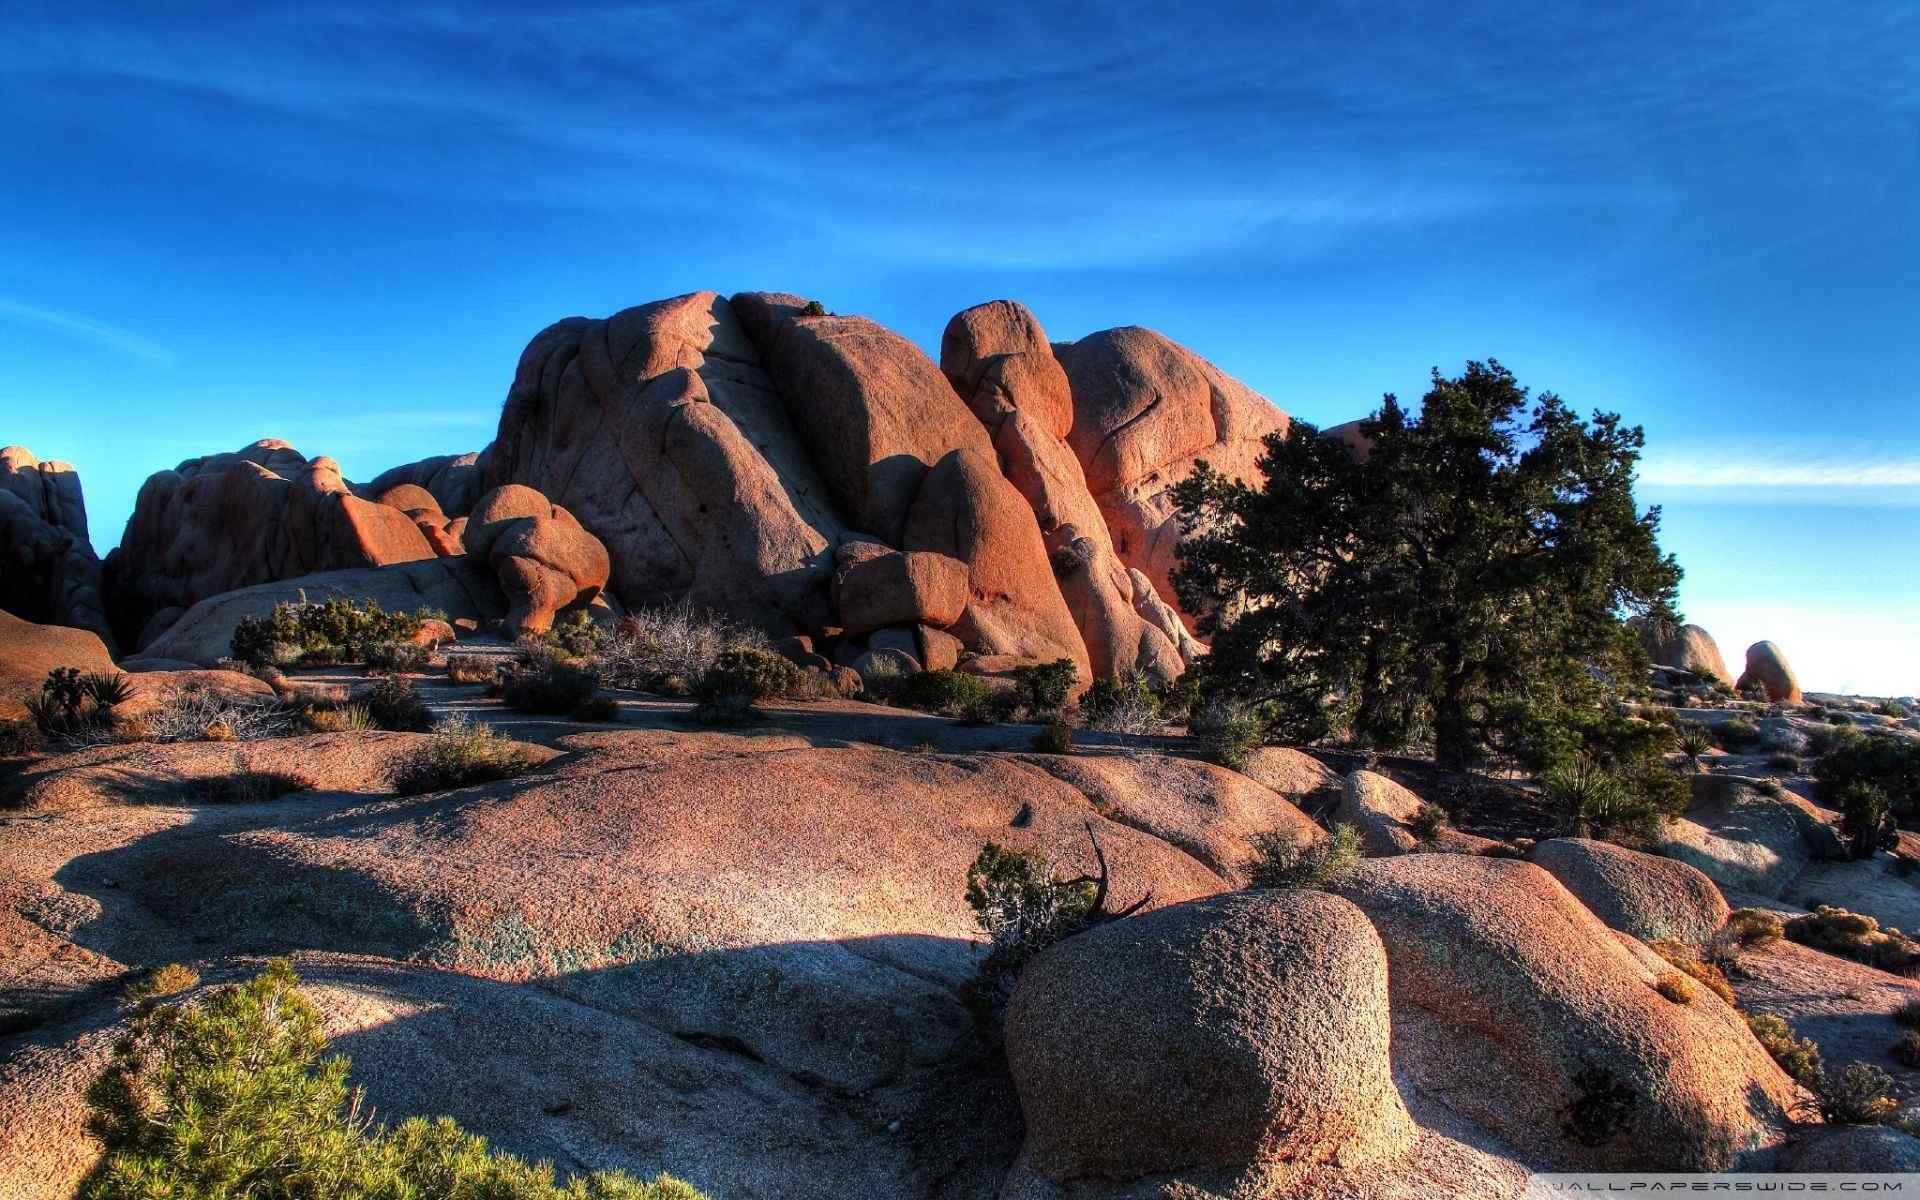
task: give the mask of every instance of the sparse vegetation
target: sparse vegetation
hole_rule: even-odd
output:
[[[121,1001],[130,1006],[143,1006],[163,998],[187,991],[199,985],[200,977],[197,971],[178,963],[170,963],[142,973],[123,990]]]
[[[738,718],[761,701],[800,695],[806,687],[806,675],[797,665],[773,651],[746,645],[738,645],[723,651],[697,682],[693,694],[700,703],[698,714],[704,720],[725,720]]]
[[[1011,674],[1012,690],[1020,706],[1030,718],[1045,718],[1061,712],[1065,707],[1077,678],[1076,667],[1070,659],[1063,658],[1042,664],[1031,664],[1016,668]]]
[[[491,656],[468,654],[448,655],[445,672],[451,682],[465,685],[490,684],[494,682],[499,666],[498,659]]]
[[[1737,1006],[1736,996],[1725,974],[1714,964],[1703,959],[1691,946],[1669,939],[1656,939],[1647,943],[1649,948],[1685,976],[1703,986],[1731,1006]]]
[[[70,744],[83,744],[105,740],[111,735],[116,723],[115,708],[130,698],[133,689],[125,676],[117,673],[83,672],[73,667],[60,667],[51,671],[42,683],[39,695],[25,698],[28,717],[43,741]]]
[[[1265,725],[1259,714],[1250,706],[1227,700],[1211,699],[1200,704],[1189,717],[1188,734],[1195,740],[1199,754],[1205,759],[1236,770],[1244,768],[1253,754],[1265,741]]]
[[[1920,1068],[1920,1030],[1910,1030],[1899,1037],[1889,1049],[1889,1054],[1902,1064],[1909,1067]]]
[[[247,983],[217,987],[200,1004],[155,1004],[134,1016],[109,1065],[88,1089],[88,1131],[103,1142],[105,1156],[85,1191],[90,1200],[211,1200],[215,1197],[274,1197],[288,1200],[382,1200],[406,1196],[508,1200],[701,1200],[691,1187],[663,1175],[649,1183],[619,1173],[599,1172],[560,1186],[549,1164],[532,1165],[495,1151],[448,1119],[413,1118],[394,1128],[378,1126],[363,1111],[360,1093],[347,1087],[348,1060],[327,1053],[318,1013],[296,989],[297,978],[284,958]]]
[[[1914,999],[1906,1002],[1892,1014],[1892,1019],[1898,1024],[1906,1028],[1920,1030],[1920,999]]]
[[[1811,1090],[1823,1076],[1824,1070],[1817,1044],[1809,1038],[1799,1038],[1785,1020],[1773,1015],[1747,1015],[1746,1021],[1755,1038],[1788,1075]]]
[[[769,650],[765,636],[684,604],[662,609],[634,609],[618,621],[611,637],[598,650],[597,660],[603,686],[680,695],[690,692],[726,650],[739,647]]]
[[[1716,743],[1705,727],[1690,720],[1677,726],[1676,747],[1695,771],[1699,769],[1701,759],[1715,748]]]
[[[192,780],[189,785],[188,802],[202,804],[241,804],[260,803],[315,789],[315,781],[299,773],[280,770],[238,770],[231,773]]]
[[[1828,1124],[1868,1125],[1885,1123],[1899,1111],[1899,1102],[1892,1094],[1892,1079],[1886,1072],[1866,1062],[1854,1062],[1837,1072],[1821,1068],[1809,1086],[1815,1095],[1814,1106]]]
[[[1813,768],[1816,797],[1831,807],[1840,807],[1845,794],[1857,784],[1868,784],[1883,793],[1895,819],[1910,821],[1920,818],[1920,742],[1880,732],[1843,742],[1822,755]]]
[[[1424,847],[1434,845],[1451,824],[1450,816],[1445,807],[1423,800],[1406,823],[1408,829]]]
[[[1128,672],[1118,676],[1107,676],[1096,679],[1080,703],[1082,715],[1088,728],[1107,732],[1141,735],[1158,732],[1164,725],[1161,699],[1145,677]]]
[[[1687,1005],[1694,1002],[1694,989],[1687,976],[1677,972],[1669,972],[1658,979],[1655,984],[1655,989],[1662,997],[1675,1004]]]
[[[1712,728],[1711,733],[1717,743],[1725,750],[1738,751],[1756,746],[1762,737],[1758,724],[1745,718],[1734,718],[1720,723]]]
[[[378,728],[368,705],[361,703],[310,705],[301,712],[301,719],[308,729],[317,733],[362,732]]]
[[[1841,813],[1840,832],[1850,857],[1856,860],[1872,858],[1879,850],[1896,848],[1899,844],[1899,833],[1892,814],[1890,801],[1885,791],[1867,780],[1854,778],[1839,789],[1834,801]]]
[[[0,719],[0,759],[25,757],[39,752],[43,745],[43,738],[35,722],[30,717],[12,720]]]
[[[1548,769],[1541,781],[1542,793],[1553,810],[1560,815],[1564,830],[1574,836],[1591,837],[1631,844],[1642,844],[1657,835],[1662,818],[1678,810],[1685,803],[1677,797],[1669,797],[1664,805],[1654,799],[1651,788],[1633,788],[1628,777],[1609,769],[1590,756],[1582,754],[1570,762]]]
[[[432,656],[432,648],[407,642],[381,642],[366,646],[364,653],[364,661],[369,670],[392,673],[421,673],[428,669]]]
[[[1602,1146],[1616,1138],[1629,1126],[1641,1099],[1630,1086],[1604,1067],[1588,1064],[1575,1074],[1572,1081],[1579,1095],[1567,1110],[1564,1132],[1572,1140],[1586,1146]]]
[[[141,718],[139,734],[143,740],[162,742],[206,741],[245,742],[289,736],[296,726],[296,713],[281,702],[264,698],[228,696],[206,685],[194,684],[179,689],[166,696],[162,703]]]
[[[501,691],[504,702],[515,711],[533,714],[570,716],[583,712],[596,697],[600,685],[598,675],[589,668],[562,662],[554,662],[544,665],[513,671],[501,681]]]
[[[401,676],[391,675],[382,678],[360,698],[375,726],[382,729],[405,732],[424,731],[432,727],[434,715],[408,680]]]
[[[1358,831],[1351,824],[1335,824],[1325,837],[1308,842],[1293,829],[1279,829],[1255,835],[1251,840],[1256,857],[1246,870],[1249,880],[1254,887],[1324,889],[1338,883],[1354,869],[1361,857],[1361,841]]]
[[[430,609],[412,613],[388,613],[372,600],[358,601],[336,598],[319,603],[281,603],[265,616],[244,619],[236,626],[231,645],[232,655],[247,662],[285,667],[295,665],[336,665],[365,661],[373,647],[413,641],[425,616],[434,615]]]
[[[1897,929],[1882,930],[1873,917],[1826,905],[1820,905],[1811,913],[1784,922],[1784,933],[1789,940],[1898,974],[1912,974],[1920,965],[1920,944],[1906,937]]]
[[[900,677],[892,701],[914,708],[954,716],[974,711],[979,707],[990,703],[999,689],[981,677],[949,669],[913,673]]]
[[[1742,948],[1758,948],[1779,941],[1784,935],[1784,923],[1779,915],[1769,910],[1749,907],[1732,910],[1725,927],[1735,938]]]
[[[1032,748],[1041,753],[1057,755],[1072,754],[1074,730],[1073,726],[1063,718],[1057,717],[1047,723],[1032,740]]]
[[[393,783],[402,796],[449,790],[513,777],[532,769],[538,762],[527,746],[504,737],[488,726],[457,717],[440,720],[428,738],[395,768]]]

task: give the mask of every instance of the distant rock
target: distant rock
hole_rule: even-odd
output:
[[[0,447],[0,609],[27,621],[87,629],[112,645],[101,588],[101,567],[89,538],[86,509],[79,476],[67,462],[42,462],[23,446]]]
[[[1006,1023],[1007,1055],[1028,1124],[1021,1169],[1058,1181],[1152,1179],[1156,1195],[1248,1196],[1278,1194],[1299,1173],[1335,1161],[1349,1169],[1402,1155],[1413,1142],[1414,1128],[1391,1075],[1387,956],[1364,915],[1344,900],[1309,890],[1244,892],[1181,904],[1074,936],[1042,954],[1022,975]]]
[[[956,390],[990,432],[1004,472],[1032,507],[1062,592],[1086,646],[1093,672],[1104,677],[1132,672],[1163,681],[1175,680],[1199,648],[1163,599],[1136,585],[1135,576],[1115,552],[1105,518],[1087,486],[1085,472],[1065,439],[1074,421],[1073,401],[1067,378],[1033,313],[1013,301],[996,301],[965,310],[951,319],[942,339],[941,366]]]
[[[509,604],[505,632],[512,637],[548,631],[557,613],[590,605],[604,590],[611,569],[607,549],[565,509],[529,487],[508,484],[490,492],[477,501],[462,535],[469,556],[488,561]]]
[[[1799,703],[1804,699],[1800,686],[1780,647],[1771,641],[1761,641],[1747,648],[1745,668],[1736,684],[1736,689],[1744,689],[1755,683],[1763,688],[1768,698],[1775,702]]]
[[[1265,435],[1288,429],[1288,415],[1190,350],[1151,330],[1130,326],[1098,332],[1056,350],[1070,384],[1075,416],[1067,440],[1082,464],[1088,485],[1104,516],[1121,560],[1145,574],[1163,598],[1174,599],[1171,574],[1181,533],[1170,492],[1202,460],[1231,477],[1257,480]]]
[[[1654,664],[1688,671],[1696,675],[1720,681],[1729,687],[1734,687],[1734,678],[1726,666],[1715,641],[1705,629],[1695,623],[1676,626],[1662,637],[1650,626],[1643,627],[1642,639]]]
[[[105,569],[110,615],[121,646],[145,653],[173,619],[199,601],[240,588],[330,570],[376,566],[436,558],[436,550],[406,513],[354,494],[331,458],[306,459],[284,441],[262,440],[233,453],[191,460],[151,476],[142,487],[119,547],[108,556]]]
[[[49,672],[62,667],[73,667],[85,672],[114,672],[113,661],[100,637],[91,632],[70,627],[34,624],[0,609],[0,720],[18,719],[26,715],[25,700],[38,695]]]

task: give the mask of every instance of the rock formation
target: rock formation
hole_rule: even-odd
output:
[[[112,672],[113,660],[101,638],[92,632],[65,626],[35,624],[0,609],[0,720],[14,720],[26,715],[25,700],[38,695],[48,674],[56,668],[73,667],[85,672]]]
[[[1685,624],[1673,628],[1662,637],[1651,625],[1642,628],[1642,640],[1654,664],[1685,670],[1702,677],[1717,680],[1732,688],[1735,679],[1726,666],[1716,643],[1709,633],[1699,625]]]
[[[1644,940],[1669,939],[1703,947],[1727,919],[1730,907],[1711,878],[1686,863],[1596,840],[1580,838],[1555,838],[1538,842],[1529,855],[1530,860],[1550,873],[1597,916],[1612,927]]]
[[[553,504],[538,492],[522,485],[505,485],[482,496],[469,517],[462,537],[469,556],[488,561],[509,604],[505,630],[511,637],[547,631],[557,613],[590,604],[605,588],[610,568],[607,550],[563,507]]]
[[[108,556],[105,568],[110,617],[122,648],[144,652],[183,612],[201,600],[244,587],[326,571],[430,559],[437,553],[415,522],[402,511],[355,495],[330,457],[307,459],[285,442],[264,439],[236,452],[186,461],[173,470],[158,472],[144,483],[119,547]]]
[[[1761,641],[1748,647],[1744,669],[1736,684],[1736,689],[1743,690],[1754,684],[1763,688],[1768,698],[1775,702],[1800,703],[1804,698],[1796,677],[1780,647],[1771,641]]]
[[[79,477],[68,463],[39,460],[23,446],[0,447],[0,609],[27,621],[86,629],[111,642],[101,590],[101,567],[89,538],[86,508]]]

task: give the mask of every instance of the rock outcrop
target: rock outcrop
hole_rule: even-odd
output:
[[[1736,684],[1737,689],[1744,690],[1753,684],[1763,688],[1768,699],[1776,702],[1799,703],[1804,699],[1800,686],[1780,647],[1771,641],[1761,641],[1748,647],[1744,669]]]
[[[1104,516],[1087,485],[1085,472],[1066,439],[1074,421],[1073,397],[1067,379],[1037,319],[1022,304],[996,300],[964,311],[950,320],[942,339],[941,367],[956,390],[990,434],[1002,469],[1032,508],[1062,592],[1086,646],[1093,672],[1103,676],[1132,672],[1169,682],[1200,649],[1166,603],[1136,582],[1138,576],[1117,554]]]
[[[48,674],[57,668],[72,667],[85,672],[113,672],[113,660],[99,635],[67,626],[42,625],[26,621],[0,609],[0,720],[18,719],[26,715],[25,700],[39,694]]]
[[[1056,349],[1069,381],[1075,414],[1067,439],[1081,463],[1092,494],[1104,515],[1120,560],[1141,571],[1163,598],[1174,600],[1171,575],[1181,531],[1172,505],[1171,488],[1191,474],[1200,459],[1231,477],[1257,479],[1265,435],[1287,430],[1290,418],[1271,403],[1187,349],[1148,329],[1129,326],[1096,333]]]
[[[1731,910],[1712,878],[1683,862],[1595,840],[1580,838],[1553,838],[1536,843],[1528,858],[1553,876],[1606,924],[1643,940],[1670,939],[1702,947],[1725,922]]]
[[[468,519],[462,537],[469,557],[487,560],[509,604],[505,628],[509,636],[546,632],[557,613],[591,604],[605,587],[611,570],[606,548],[565,509],[524,485],[505,485],[480,498]]]
[[[1403,1155],[1413,1141],[1413,1125],[1392,1079],[1386,954],[1364,915],[1348,902],[1314,891],[1241,892],[1179,905],[1077,935],[1042,954],[1023,974],[1006,1017],[1007,1054],[1028,1126],[1022,1168],[1058,1182],[1154,1178],[1155,1194],[1247,1196],[1276,1194],[1296,1174],[1335,1160],[1348,1169]]]
[[[110,619],[122,649],[145,652],[185,611],[200,601],[239,588],[326,571],[436,558],[436,550],[406,512],[355,495],[330,457],[307,459],[285,442],[264,439],[236,452],[190,460],[147,479],[119,547],[106,558],[105,570]]]
[[[1673,1003],[1654,990],[1660,961],[1650,953],[1634,954],[1551,875],[1527,862],[1460,855],[1420,854],[1364,862],[1337,890],[1365,911],[1387,947],[1395,1064],[1419,1088],[1445,1097],[1450,1107],[1558,1169],[1711,1171],[1729,1169],[1755,1151],[1778,1142],[1799,1091],[1747,1031],[1740,1013],[1703,990],[1689,1004]]]
[[[23,446],[0,447],[0,609],[26,621],[86,629],[112,644],[101,589],[101,567],[89,538],[86,509],[79,476],[69,463],[39,460]]]
[[[1424,802],[1418,795],[1386,776],[1367,770],[1356,770],[1347,776],[1333,820],[1356,827],[1366,853],[1374,855],[1395,855],[1427,849],[1458,853],[1483,853],[1497,844],[1490,840],[1442,825],[1426,844],[1413,827]]]
[[[1725,664],[1716,642],[1703,627],[1692,623],[1675,627],[1662,636],[1650,627],[1642,629],[1642,640],[1654,664],[1688,671],[1698,676],[1719,681],[1731,688],[1736,682]]]

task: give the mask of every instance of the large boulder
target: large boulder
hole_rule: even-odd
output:
[[[1760,641],[1747,648],[1745,667],[1735,686],[1742,691],[1751,685],[1757,685],[1763,688],[1768,698],[1775,702],[1800,703],[1804,698],[1800,686],[1780,647],[1771,641]]]
[[[38,695],[48,674],[57,668],[72,667],[85,672],[114,672],[113,660],[101,638],[92,632],[70,627],[34,624],[0,609],[0,720],[20,719],[26,715],[25,700]]]
[[[1726,666],[1716,643],[1707,630],[1697,624],[1683,624],[1666,631],[1663,635],[1649,626],[1642,630],[1642,639],[1654,664],[1685,670],[1702,677],[1718,680],[1731,688],[1736,681]]]
[[[1780,897],[1807,866],[1811,856],[1802,828],[1803,818],[1794,805],[1763,794],[1738,779],[1700,775],[1692,779],[1693,802],[1683,816],[1664,821],[1653,847],[1658,853],[1691,865],[1725,888],[1768,897]]]
[[[1429,849],[1458,853],[1482,853],[1497,845],[1492,840],[1442,826],[1428,844],[1414,831],[1414,820],[1425,802],[1417,794],[1384,775],[1359,769],[1347,776],[1333,821],[1354,826],[1360,834],[1365,852],[1371,855],[1394,855]]]
[[[119,547],[109,555],[104,569],[111,616],[120,645],[145,653],[171,622],[154,620],[163,613],[172,618],[203,599],[245,587],[319,572],[434,559],[436,551],[412,519],[400,510],[357,496],[341,476],[337,462],[324,456],[309,461],[285,442],[264,439],[234,453],[192,460],[151,476],[142,487]]]
[[[1530,860],[1547,871],[1608,925],[1644,940],[1670,939],[1702,947],[1727,920],[1730,909],[1718,886],[1705,873],[1685,863],[1596,840],[1580,838],[1555,838],[1538,842],[1529,854]]]
[[[505,629],[510,636],[547,631],[557,613],[589,605],[601,594],[610,576],[610,560],[606,548],[565,509],[529,487],[507,484],[488,493],[477,502],[461,535],[469,556],[488,561],[509,604]]]
[[[1444,1096],[1453,1109],[1500,1135],[1548,1169],[1712,1171],[1729,1169],[1776,1142],[1800,1093],[1748,1031],[1740,1013],[1701,988],[1687,1005],[1670,1001],[1654,989],[1665,964],[1647,952],[1636,954],[1547,872],[1529,863],[1485,857],[1421,854],[1365,861],[1336,889],[1366,912],[1385,943],[1389,960],[1395,1065],[1421,1090]]]
[[[1288,429],[1288,415],[1196,354],[1153,331],[1131,326],[1098,332],[1057,350],[1071,388],[1075,416],[1067,440],[1083,467],[1088,485],[1104,516],[1121,560],[1143,572],[1163,598],[1175,598],[1171,577],[1182,532],[1170,493],[1202,461],[1233,478],[1258,480],[1264,436]]]
[[[435,456],[389,469],[365,485],[363,494],[386,501],[386,494],[404,486],[418,487],[430,496],[438,510],[451,519],[465,516],[483,492],[485,466],[484,455],[480,453]]]
[[[457,556],[371,568],[327,572],[230,591],[201,601],[181,615],[147,649],[145,657],[210,665],[230,655],[234,631],[242,620],[266,616],[279,603],[322,602],[329,599],[372,601],[391,613],[431,608],[445,612],[450,620],[483,623],[505,617],[508,603],[486,561]]]
[[[713,292],[698,292],[621,311],[601,321],[569,317],[537,335],[523,353],[502,413],[498,438],[484,458],[485,487],[524,483],[565,507],[607,547],[611,561],[610,591],[627,606],[683,601],[783,635],[814,632],[832,621],[826,593],[834,549],[843,526],[811,449],[765,369],[762,356],[728,302]]]
[[[1023,1168],[1059,1182],[1155,1178],[1156,1194],[1248,1196],[1277,1194],[1295,1174],[1335,1160],[1347,1169],[1398,1156],[1410,1147],[1414,1130],[1389,1068],[1388,959],[1366,917],[1348,902],[1315,891],[1248,891],[1179,905],[1075,935],[1045,952],[1024,970],[1005,1022],[1007,1054],[1028,1126]]]
[[[929,625],[941,630],[954,624],[963,614],[970,598],[967,566],[956,558],[930,551],[899,552],[875,542],[855,540],[842,544],[836,555],[838,563],[833,580],[833,598],[846,633],[858,635],[889,626]]]
[[[1062,593],[1084,640],[1093,672],[1100,677],[1134,672],[1167,682],[1178,677],[1197,645],[1163,600],[1136,586],[1136,577],[1115,552],[1106,520],[1088,488],[1083,468],[1065,439],[1073,423],[1073,403],[1068,381],[1037,319],[1023,305],[1010,301],[995,301],[968,309],[951,318],[942,339],[941,367],[969,408],[991,433],[1001,468],[1032,507]]]
[[[798,297],[771,292],[735,295],[731,304],[753,340],[838,510],[856,528],[899,550],[938,552],[967,563],[970,601],[951,631],[975,654],[1042,661],[1068,657],[1090,678],[1087,652],[1057,582],[1033,510],[1002,473],[993,443],[938,368],[911,342],[865,318],[817,315]]]
[[[54,461],[42,462],[23,446],[0,447],[0,609],[31,622],[85,628],[112,644],[101,591],[101,567],[89,538],[86,509],[79,477],[70,464]]]

